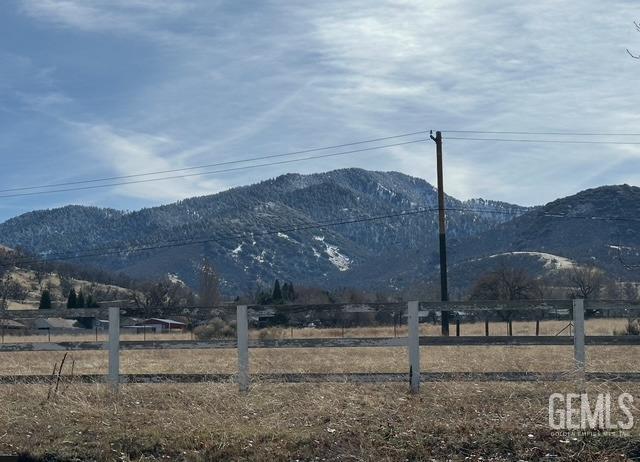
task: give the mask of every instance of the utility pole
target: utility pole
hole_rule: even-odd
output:
[[[440,131],[436,131],[435,137],[430,133],[430,137],[436,144],[437,170],[438,203],[439,223],[439,248],[440,264],[441,286],[441,301],[445,302],[449,300],[448,293],[447,263],[446,250],[446,230],[445,207],[443,176],[442,136]],[[449,311],[441,311],[441,332],[443,336],[449,336]]]

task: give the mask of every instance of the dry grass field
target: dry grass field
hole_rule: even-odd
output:
[[[508,371],[557,372],[570,371],[573,365],[573,348],[568,346],[430,346],[421,348],[421,370],[428,372],[497,372]],[[356,372],[368,373],[381,372],[408,372],[407,348],[397,347],[381,348],[357,347],[345,348],[253,349],[250,353],[250,369],[252,373],[333,373]],[[126,374],[145,373],[237,373],[237,358],[235,349],[216,349],[212,350],[126,350],[121,352],[121,371]],[[599,347],[587,347],[587,371],[625,372],[640,372],[640,357],[637,353],[637,347]],[[55,363],[60,363],[64,353],[58,352],[13,352],[1,354],[0,375],[27,374],[50,374]],[[73,360],[75,374],[105,374],[107,370],[107,353],[103,351],[79,351],[69,353],[67,360],[67,369]]]
[[[578,460],[582,461],[631,460],[640,456],[640,424],[627,435],[578,437],[559,434],[549,428],[547,411],[549,393],[577,391],[577,385],[570,382],[511,383],[425,382],[419,395],[409,395],[407,383],[353,384],[346,383],[284,384],[254,382],[248,395],[240,394],[235,383],[123,385],[117,395],[110,394],[103,384],[62,383],[57,393],[49,397],[49,385],[0,385],[0,453],[28,453],[37,460],[209,461],[214,460],[377,460],[388,461],[421,460]],[[566,372],[573,370],[572,347],[547,346],[482,346],[478,347],[430,346],[421,348],[422,371],[445,372],[519,371]],[[297,372],[408,372],[406,348],[318,348],[314,349],[251,349],[250,368],[252,373]],[[122,373],[236,373],[237,359],[235,349],[121,351]],[[619,372],[640,371],[638,347],[587,347],[588,370]],[[57,352],[0,353],[0,374],[50,374],[54,363],[59,363],[64,353]],[[66,362],[74,361],[74,374],[106,373],[106,351],[70,352]],[[639,398],[640,383],[587,383],[588,392],[628,392]],[[624,326],[625,320],[588,321],[589,333],[610,334]],[[342,329],[294,329],[294,337],[342,336]],[[393,328],[346,329],[345,336],[393,336]],[[463,325],[463,335],[483,335],[484,324]],[[556,332],[567,324],[551,321],[541,324],[542,334]],[[515,323],[514,333],[531,335],[528,323]],[[434,326],[423,326],[424,334],[435,335]],[[163,334],[163,338],[185,338],[185,334]],[[292,331],[285,329],[271,334],[284,337]],[[28,341],[26,336],[7,339]]]
[[[240,395],[233,384],[166,385],[126,385],[117,396],[111,396],[102,385],[72,385],[53,398],[47,399],[47,387],[34,385],[0,386],[0,452],[28,452],[42,460],[205,461],[247,460],[268,461],[313,460],[399,461],[410,460],[483,460],[516,461],[562,460],[599,461],[630,460],[640,454],[640,435],[634,430],[626,436],[567,437],[548,428],[547,406],[549,393],[574,391],[572,384],[454,383],[427,383],[419,395],[409,395],[405,384],[255,384],[248,395]],[[617,391],[621,388],[637,396],[638,385],[590,385],[589,392]]]
[[[250,338],[266,337],[271,338],[327,338],[350,337],[356,338],[371,337],[400,337],[407,336],[407,325],[400,325],[395,328],[391,326],[385,326],[342,328],[272,328],[250,331]],[[613,335],[617,332],[623,331],[628,321],[624,318],[614,318],[610,319],[590,319],[584,322],[586,335]],[[122,332],[121,340],[187,340],[191,340],[195,337],[189,332],[158,333],[148,332],[144,334],[126,333]],[[81,331],[77,334],[58,334],[51,332],[51,341],[106,341],[108,332],[101,330],[96,332],[88,331]],[[545,320],[540,323],[540,335],[569,335],[568,320]],[[4,343],[37,342],[46,342],[50,338],[46,331],[38,335],[16,335],[6,331],[4,337]],[[481,322],[461,324],[461,336],[480,336],[485,335],[485,325]],[[527,321],[513,321],[513,335],[535,335],[535,322]],[[507,335],[507,324],[503,322],[490,322],[489,334],[500,336]],[[424,323],[420,325],[421,335],[432,336],[440,336],[440,326]],[[455,331],[455,326],[451,325],[452,335]]]

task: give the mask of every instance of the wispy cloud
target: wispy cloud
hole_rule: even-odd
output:
[[[36,130],[42,144],[64,159],[65,176],[117,174],[172,168],[325,145],[422,129],[638,131],[637,63],[624,50],[640,38],[631,25],[638,8],[633,1],[521,2],[454,0],[389,0],[378,2],[360,0],[293,3],[282,1],[254,4],[201,0],[21,0],[16,11],[34,39],[18,51],[0,48],[0,107],[12,112],[11,131],[0,150],[30,150],[46,159],[22,133]],[[640,155],[635,147],[474,142],[445,139],[446,183],[449,193],[464,198],[480,196],[529,204],[538,203],[604,183],[639,182],[629,167]],[[124,187],[101,193],[100,203],[150,204],[217,190],[286,172],[281,166],[221,176]],[[358,165],[379,170],[398,170],[435,181],[433,144],[427,143],[347,158],[290,165],[290,169],[304,173]],[[20,177],[26,182],[44,174],[36,168]]]
[[[175,144],[172,139],[128,131],[120,132],[108,125],[93,125],[82,123],[70,123],[78,135],[80,143],[88,147],[93,162],[103,164],[109,170],[120,176],[183,168],[186,165],[170,154],[175,152]],[[207,177],[189,177],[153,182],[126,184],[115,186],[112,191],[116,195],[138,198],[145,197],[150,200],[169,201],[219,191],[223,184]],[[160,178],[180,175],[176,174],[162,174],[135,178],[109,181],[105,183],[125,183],[134,181]]]

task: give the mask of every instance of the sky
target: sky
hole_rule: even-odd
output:
[[[528,205],[540,204],[595,186],[626,183],[640,186],[640,145],[568,144],[457,140],[451,130],[628,133],[640,133],[640,62],[627,55],[626,48],[640,53],[640,35],[632,23],[640,18],[640,6],[635,1],[609,0],[540,0],[533,2],[489,0],[336,0],[318,1],[112,0],[4,0],[0,22],[0,190],[184,168],[428,130],[444,130],[445,191],[460,199],[481,197]],[[309,173],[349,167],[400,171],[435,183],[435,149],[432,141],[309,161],[252,168],[211,175],[48,194],[0,198],[0,221],[31,210],[77,204],[133,210],[248,184],[291,172]],[[640,137],[545,136],[540,139],[599,140],[640,142]]]

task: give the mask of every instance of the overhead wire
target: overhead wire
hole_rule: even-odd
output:
[[[38,191],[8,194],[0,195],[0,198],[8,198],[41,195],[55,193],[96,189],[117,186],[146,183],[176,179],[217,174],[272,166],[341,156],[376,150],[413,144],[428,141],[426,139],[413,140],[369,147],[339,152],[278,161],[266,163],[256,164],[217,170],[161,177],[104,184]]]
[[[437,212],[439,208],[426,208],[404,210],[389,214],[374,216],[367,216],[338,221],[307,223],[290,227],[258,232],[250,231],[232,235],[225,235],[208,238],[196,238],[164,241],[160,244],[147,244],[123,247],[105,247],[55,253],[46,255],[45,260],[49,262],[54,261],[62,261],[94,257],[106,257],[123,254],[132,253],[210,243],[217,243],[225,241],[269,236],[281,233],[288,233],[313,229],[321,229],[336,226],[373,221],[397,217],[410,216],[424,213]],[[640,222],[640,217],[601,216],[571,215],[545,212],[540,215],[553,218]],[[520,210],[503,210],[457,207],[448,207],[444,210],[451,212],[467,212],[521,216],[528,212],[535,212],[535,208]],[[11,265],[42,263],[43,258],[31,258],[31,259],[12,261]]]
[[[640,137],[640,133],[627,133],[595,132],[587,132],[565,131],[497,131],[475,130],[441,130],[442,133],[457,133],[480,134],[514,135],[557,136],[592,136],[613,137],[636,136]]]
[[[232,160],[193,166],[142,173],[131,174],[65,182],[54,183],[32,186],[16,187],[0,189],[0,193],[66,186],[133,178],[186,171],[236,164],[290,156],[341,148],[358,145],[365,144],[418,135],[427,133],[427,130],[419,131],[395,135],[333,145],[275,154]]]
[[[445,140],[455,140],[478,141],[509,142],[536,143],[567,144],[578,144],[611,145],[640,145],[640,141],[636,142],[608,141],[582,140],[560,140],[538,139],[508,138],[489,138],[467,137],[457,137],[444,137]]]
[[[436,212],[438,208],[420,208],[401,211],[391,214],[361,217],[348,220],[344,220],[331,222],[325,222],[309,223],[282,229],[271,230],[262,232],[253,232],[249,231],[233,235],[226,235],[209,238],[174,241],[165,241],[164,243],[155,245],[146,245],[134,247],[106,248],[93,249],[101,251],[95,253],[84,253],[77,255],[83,251],[75,252],[75,254],[63,256],[58,256],[55,254],[48,254],[45,261],[61,261],[81,258],[100,257],[153,250],[194,245],[231,240],[261,237],[290,232],[302,231],[312,229],[322,229],[328,227],[372,221],[396,217],[408,216],[430,212]],[[11,262],[11,265],[39,263],[44,259],[41,258],[27,260],[18,260]],[[65,252],[66,255],[71,252]],[[94,250],[87,250],[90,252]]]

